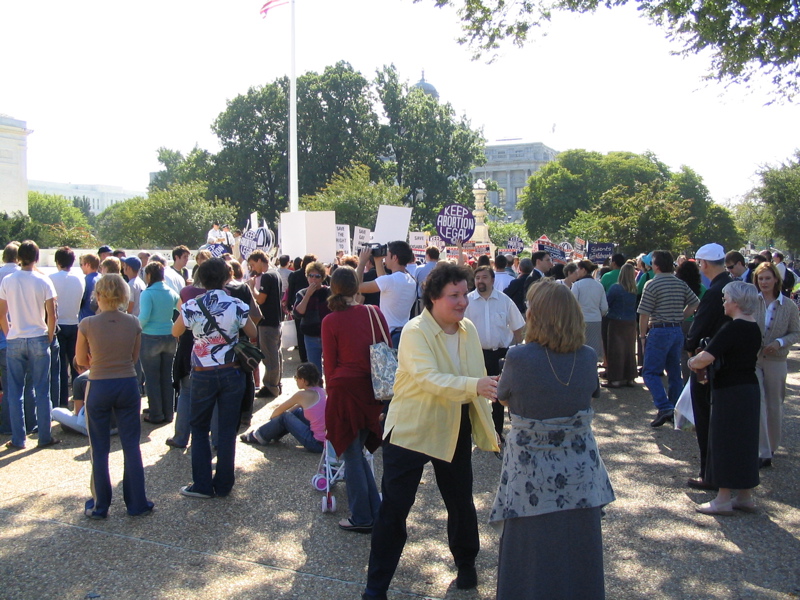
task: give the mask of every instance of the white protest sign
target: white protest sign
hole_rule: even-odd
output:
[[[366,228],[356,226],[354,227],[353,244],[353,249],[352,251],[354,255],[358,255],[360,253],[361,249],[364,244],[368,244],[371,240],[371,231]]]
[[[249,224],[250,229],[258,229],[257,212],[252,212],[249,217],[250,225]]]
[[[306,254],[315,254],[319,260],[326,262],[334,262],[336,251],[336,235],[335,212],[331,211],[299,211],[281,214],[281,246],[283,253],[293,256],[302,256]]]
[[[394,241],[407,239],[412,210],[410,207],[392,206],[381,205],[379,207],[375,230],[371,241],[383,244]]]
[[[336,249],[337,251],[341,250],[345,252],[349,252],[350,248],[350,244],[349,225],[345,224],[336,224]]]

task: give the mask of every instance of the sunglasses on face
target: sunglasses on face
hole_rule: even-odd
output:
[[[320,279],[323,277],[319,274],[317,274],[311,273],[313,274],[308,274],[307,277],[312,278]]]

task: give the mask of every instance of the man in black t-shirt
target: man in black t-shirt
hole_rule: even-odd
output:
[[[264,362],[265,373],[262,379],[262,386],[255,396],[262,398],[277,397],[281,392],[282,362],[281,345],[281,322],[283,313],[281,308],[282,288],[282,282],[279,273],[275,270],[270,268],[269,259],[263,251],[253,251],[248,258],[248,264],[251,270],[251,277],[249,281],[256,301],[261,311],[261,319],[258,325],[258,338],[259,346],[265,356]]]

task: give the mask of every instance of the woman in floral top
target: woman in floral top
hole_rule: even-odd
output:
[[[237,364],[233,345],[237,343],[240,327],[248,337],[257,337],[256,326],[249,317],[249,307],[241,301],[228,295],[223,288],[230,277],[230,271],[226,262],[220,258],[213,258],[203,263],[197,270],[195,284],[207,290],[205,294],[184,303],[181,308],[181,316],[173,326],[172,334],[178,338],[187,328],[194,334],[194,345],[191,358],[191,419],[193,484],[181,488],[181,494],[192,497],[205,498],[228,495],[234,484],[235,443],[242,397],[245,385],[245,376]],[[212,476],[209,434],[211,419],[215,406],[218,406],[219,417],[216,473]],[[198,303],[202,303],[212,320],[206,317]],[[220,330],[224,331],[231,343],[226,341]]]
[[[510,408],[512,427],[507,439],[500,484],[489,521],[501,532],[498,573],[497,600],[566,599],[596,600],[605,597],[601,529],[601,507],[614,500],[614,494],[592,432],[591,398],[599,391],[595,351],[584,344],[585,330],[581,308],[568,288],[555,282],[545,281],[529,287],[526,344],[509,349],[498,389],[498,400]]]

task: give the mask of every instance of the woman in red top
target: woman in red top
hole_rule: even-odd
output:
[[[359,305],[355,298],[358,292],[358,282],[355,269],[343,265],[334,271],[331,282],[332,294],[327,303],[332,312],[322,320],[322,346],[328,397],[326,412],[327,437],[337,453],[345,460],[347,472],[346,486],[351,517],[340,521],[339,525],[342,529],[362,533],[370,533],[380,505],[380,499],[372,471],[363,453],[364,446],[372,453],[379,447],[382,433],[379,419],[383,405],[375,399],[371,379],[369,347],[375,342],[383,339],[379,329],[379,324],[388,332],[386,320],[378,308]]]

